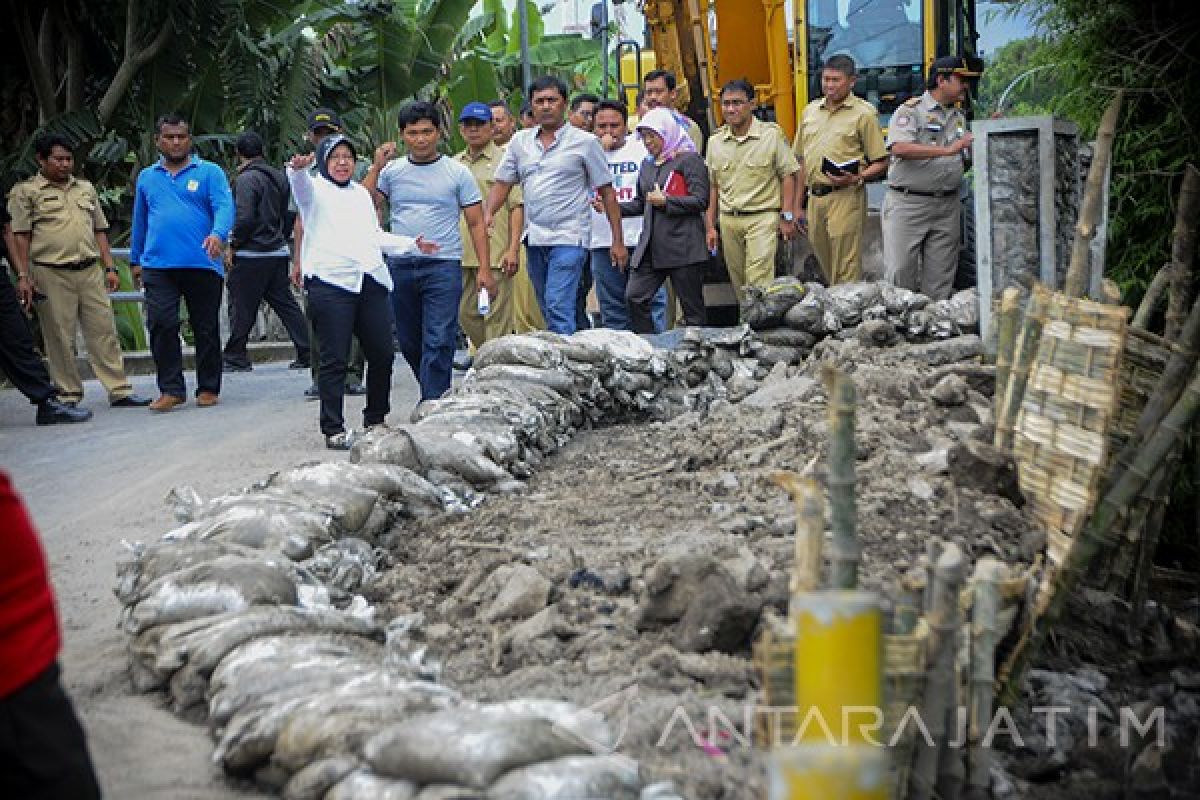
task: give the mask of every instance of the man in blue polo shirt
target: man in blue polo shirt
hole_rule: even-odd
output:
[[[143,283],[151,349],[161,396],[149,406],[153,411],[166,412],[186,401],[179,314],[181,297],[186,303],[195,343],[196,358],[197,406],[215,406],[221,389],[222,361],[218,316],[223,287],[222,251],[234,221],[234,204],[226,176],[219,166],[194,156],[188,123],[175,113],[158,118],[156,144],[162,159],[141,171],[136,184],[130,256],[135,281]]]

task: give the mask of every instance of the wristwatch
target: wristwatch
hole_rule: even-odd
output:
[[[782,211],[781,216],[782,220],[789,223],[794,222],[795,217],[793,212],[789,211]]]

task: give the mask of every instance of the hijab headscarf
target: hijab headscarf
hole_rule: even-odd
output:
[[[357,151],[352,141],[342,134],[338,133],[329,135],[318,144],[316,151],[316,162],[320,175],[336,185],[343,187],[349,185],[350,180],[338,181],[331,175],[328,165],[328,161],[333,149],[339,145],[344,144],[350,149],[352,154],[357,158]]]
[[[680,153],[691,152],[696,152],[695,144],[679,121],[677,112],[663,107],[659,107],[651,110],[637,122],[637,129],[648,129],[654,132],[662,139],[664,144],[662,152],[658,159],[658,163],[664,163]]]

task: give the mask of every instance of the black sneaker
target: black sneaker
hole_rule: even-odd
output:
[[[223,363],[223,370],[230,373],[237,372],[249,372],[253,370],[252,364],[248,362],[229,362],[227,361]]]
[[[318,400],[320,396],[317,384],[313,384],[304,391],[304,397],[308,400]]]
[[[50,398],[37,405],[36,425],[48,425],[68,423],[78,423],[90,420],[93,416],[91,411],[87,409],[81,409],[66,405],[54,398]]]
[[[346,384],[345,393],[347,395],[359,396],[364,395],[368,392],[366,388],[361,382],[355,381]]]
[[[297,358],[288,364],[288,368],[296,370],[309,369],[311,365],[309,360]]]
[[[145,397],[135,394],[131,394],[112,401],[110,405],[115,408],[139,408],[149,406],[152,402],[151,398]]]

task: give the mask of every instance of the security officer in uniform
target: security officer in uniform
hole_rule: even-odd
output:
[[[928,72],[927,89],[920,97],[908,100],[892,115],[887,142],[891,158],[888,176],[888,188],[882,209],[882,227],[886,276],[894,285],[919,291],[937,301],[951,295],[960,245],[960,184],[973,139],[962,111],[954,106],[966,98],[969,86],[966,78],[978,76],[963,57],[949,56],[935,59]]]
[[[83,386],[76,362],[75,343],[77,329],[81,327],[91,368],[107,390],[109,402],[113,407],[145,407],[152,401],[134,394],[126,374],[108,293],[120,288],[106,232],[108,225],[93,185],[72,175],[74,163],[69,141],[59,134],[43,134],[34,143],[40,173],[12,188],[8,203],[16,246],[14,265],[23,284],[18,288],[36,287],[46,298],[38,307],[51,375],[61,402],[74,406],[83,399]]]
[[[776,124],[762,121],[754,117],[755,89],[746,80],[729,81],[722,89],[720,96],[725,125],[710,137],[706,157],[711,180],[710,203],[706,215],[706,241],[709,249],[715,251],[720,238],[729,275],[740,302],[745,286],[767,286],[774,278],[774,265],[778,234],[788,241],[795,235],[794,197],[797,174],[800,168],[783,132]]]
[[[861,280],[861,240],[867,212],[865,182],[881,177],[887,171],[886,148],[876,109],[869,103],[853,94],[857,66],[848,55],[834,55],[824,64],[821,75],[823,97],[812,102],[804,109],[794,144],[794,151],[802,167],[795,214],[802,226],[807,221],[809,239],[828,285]],[[856,162],[856,169],[831,174],[823,169],[826,159],[836,165]],[[805,184],[808,192],[807,212],[802,208]]]

